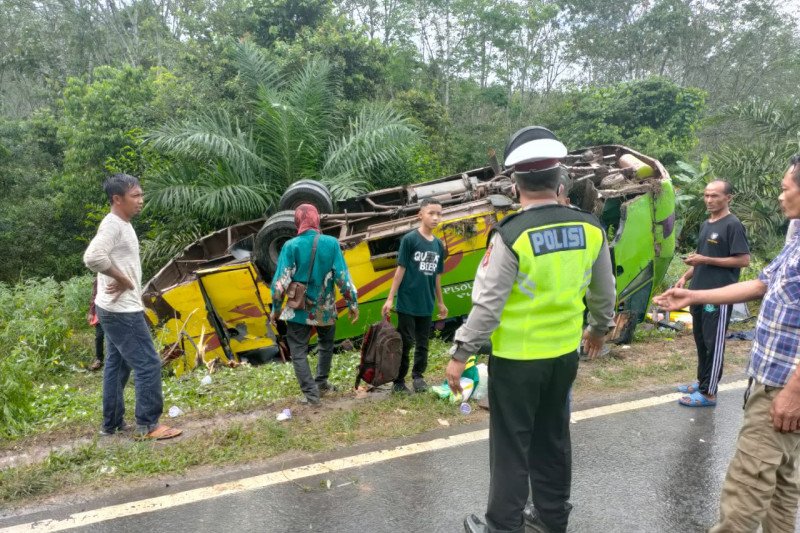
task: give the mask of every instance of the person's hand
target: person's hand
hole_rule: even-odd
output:
[[[392,306],[393,298],[389,298],[382,307],[381,312],[382,313],[382,317],[387,318],[390,316]]]
[[[800,430],[800,391],[795,387],[786,387],[779,392],[774,399],[770,408],[770,415],[775,430],[784,433],[792,432]]]
[[[359,317],[359,310],[360,309],[356,308],[355,309],[349,308],[348,313],[353,324],[357,322]]]
[[[674,289],[675,288],[681,289],[684,288],[686,283],[686,279],[684,277],[680,277],[674,285]]]
[[[446,369],[446,377],[451,393],[455,395],[463,392],[460,382],[461,376],[464,370],[466,363],[455,359],[451,359]]]
[[[596,333],[588,326],[584,331],[582,341],[583,339],[583,347],[584,351],[587,355],[589,360],[594,359],[601,351],[604,344],[605,334]]]
[[[448,309],[444,303],[443,302],[438,304],[438,312],[439,310],[438,317],[439,319],[443,319],[447,317],[448,313]]]
[[[686,265],[693,266],[701,265],[706,263],[706,256],[695,253],[691,253],[682,260]]]
[[[693,303],[691,290],[679,288],[674,288],[668,290],[661,294],[654,297],[653,302],[662,308],[669,311],[673,311],[681,309]]]
[[[111,280],[106,286],[105,292],[113,297],[111,302],[116,302],[123,293],[129,290],[133,290],[135,288],[132,282],[128,278],[123,276],[122,278]]]

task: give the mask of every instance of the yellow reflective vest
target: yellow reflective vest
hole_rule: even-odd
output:
[[[593,265],[601,250],[605,239],[604,231],[597,218],[588,213],[564,206],[546,205],[521,211],[502,220],[496,228],[504,242],[514,253],[519,261],[518,275],[501,315],[499,326],[492,335],[493,354],[499,357],[522,360],[552,358],[572,352],[578,348],[582,334],[584,310],[584,296],[591,279]]]

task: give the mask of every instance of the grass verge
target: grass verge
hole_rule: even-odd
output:
[[[268,459],[289,452],[313,453],[347,447],[359,443],[411,436],[440,427],[439,418],[453,425],[473,423],[486,419],[486,413],[476,409],[468,416],[461,415],[453,405],[436,399],[432,394],[375,398],[369,401],[353,400],[351,391],[358,357],[354,352],[336,355],[330,379],[342,389],[318,409],[299,406],[296,401],[300,394],[291,365],[272,365],[226,369],[213,374],[211,385],[201,385],[202,373],[189,374],[180,379],[164,378],[165,410],[176,404],[187,414],[172,421],[181,427],[203,426],[170,443],[135,443],[124,438],[95,439],[63,451],[49,453],[41,462],[0,470],[0,504],[21,505],[33,499],[82,488],[100,488],[158,475],[180,475],[198,466],[222,467]],[[628,347],[614,347],[609,357],[581,362],[572,400],[577,404],[589,399],[606,398],[610,401],[621,394],[692,381],[697,366],[692,334],[655,331],[639,334],[637,342]],[[5,448],[28,451],[40,445],[69,444],[75,436],[94,435],[100,422],[100,375],[77,373],[70,383],[41,386],[36,401],[40,423],[19,440],[4,443]],[[430,385],[442,381],[448,357],[445,343],[435,338],[432,342],[427,374]],[[725,374],[742,372],[749,352],[750,342],[729,341],[726,353]],[[294,410],[292,420],[278,423],[273,416],[287,405]],[[127,399],[129,413],[133,406],[132,390]]]

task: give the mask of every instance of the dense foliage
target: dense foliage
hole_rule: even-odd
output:
[[[25,429],[31,414],[34,382],[41,383],[45,378],[67,370],[73,370],[80,358],[89,358],[74,342],[73,331],[85,326],[87,304],[91,291],[91,277],[83,276],[60,283],[52,279],[34,279],[12,286],[0,283],[0,343],[4,348],[0,356],[0,437],[12,435]]]
[[[686,180],[683,192],[695,196],[704,180],[725,175],[741,190],[736,204],[750,230],[770,242],[756,245],[765,253],[778,241],[784,224],[774,208],[775,180],[797,143],[793,74],[800,70],[791,4],[772,0],[656,1],[539,0],[491,1],[249,0],[205,4],[180,0],[112,0],[102,3],[4,0],[0,27],[0,246],[4,251],[0,280],[12,281],[32,276],[66,279],[83,271],[79,256],[107,207],[98,184],[108,172],[122,171],[140,175],[151,200],[136,227],[142,236],[148,273],[195,237],[229,222],[263,214],[289,182],[306,177],[326,180],[342,197],[365,189],[430,178],[486,164],[488,149],[501,150],[510,131],[536,122],[553,128],[572,148],[599,143],[623,143],[660,159],[676,172],[681,159],[694,168],[707,161],[694,186]],[[685,228],[689,236],[699,214],[688,210]]]

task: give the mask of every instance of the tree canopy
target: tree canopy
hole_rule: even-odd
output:
[[[81,272],[80,254],[107,207],[99,185],[109,172],[129,172],[141,177],[149,200],[137,227],[142,236],[149,273],[173,251],[220,225],[265,212],[288,183],[309,177],[326,181],[340,198],[367,189],[427,179],[484,165],[490,148],[501,152],[508,135],[522,125],[541,124],[552,128],[572,149],[599,143],[623,143],[662,160],[676,176],[684,197],[695,195],[706,179],[729,177],[739,191],[736,208],[760,242],[754,247],[769,256],[780,241],[784,222],[775,208],[776,184],[788,156],[798,150],[795,76],[800,70],[796,14],[788,0],[612,0],[223,0],[109,0],[101,3],[82,0],[1,0],[0,35],[0,243],[9,258],[0,264],[0,281],[50,274],[63,279]],[[681,203],[688,225],[697,218],[697,204]]]

